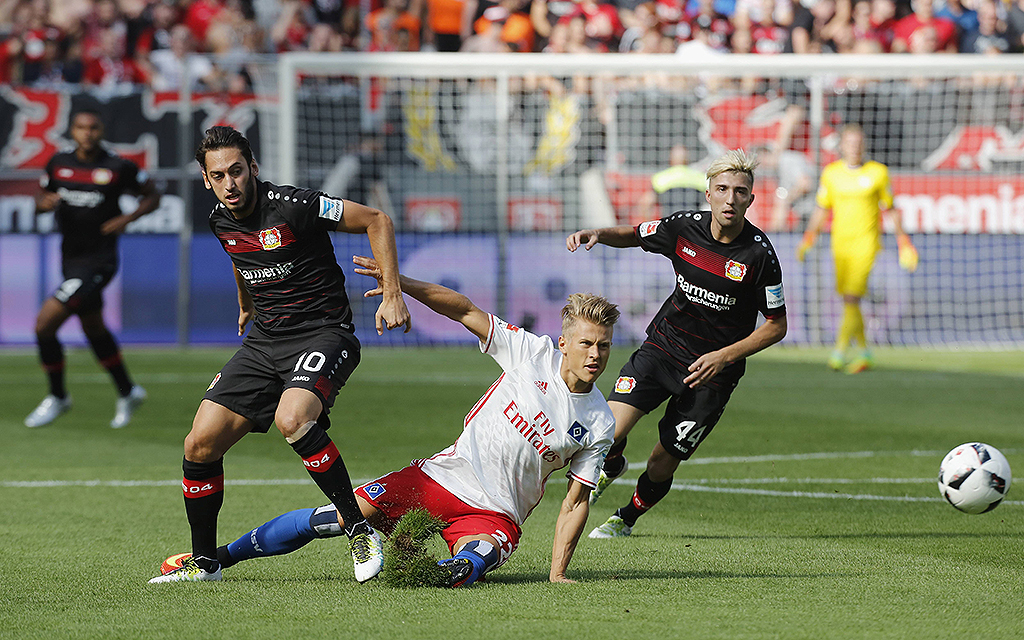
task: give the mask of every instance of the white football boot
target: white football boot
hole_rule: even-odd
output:
[[[357,534],[350,538],[349,542],[354,565],[354,571],[356,579],[360,583],[366,582],[380,573],[383,563],[383,542],[378,532],[371,527],[367,527],[370,531]]]
[[[618,478],[625,474],[628,469],[628,460],[623,456],[623,463],[622,468],[618,475],[612,476],[607,475],[602,467],[596,488],[592,490],[588,500],[591,506],[595,504],[607,488]]]
[[[72,403],[70,396],[63,399],[60,399],[51,394],[46,396],[34,410],[25,418],[24,423],[25,427],[34,428],[44,426],[49,424],[62,414],[71,409]]]
[[[591,531],[588,537],[592,539],[605,539],[619,537],[623,537],[631,535],[632,527],[628,525],[618,515],[612,515],[605,523],[597,527]]]
[[[122,428],[128,425],[135,410],[141,405],[148,395],[144,388],[138,385],[134,385],[127,396],[119,398],[116,403],[116,410],[115,415],[110,424],[110,427],[116,429]]]

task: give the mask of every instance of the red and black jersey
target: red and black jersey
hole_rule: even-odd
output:
[[[716,241],[710,233],[711,212],[679,212],[660,220],[641,223],[634,231],[644,251],[661,254],[671,259],[677,276],[674,290],[649,325],[647,342],[664,352],[678,367],[685,368],[703,354],[720,349],[749,336],[755,328],[758,312],[770,319],[786,314],[781,269],[776,251],[764,233],[747,220],[739,237],[727,244]],[[735,382],[745,371],[745,361],[740,360],[727,367],[719,376],[724,376],[720,383]]]
[[[101,148],[94,162],[83,162],[72,152],[57,153],[49,160],[40,183],[43,189],[59,194],[61,199],[55,210],[56,223],[63,236],[62,253],[64,261],[77,261],[116,262],[118,234],[104,235],[99,229],[104,222],[122,214],[118,201],[121,195],[127,193],[140,194],[142,186],[148,181],[148,175],[131,162]]]
[[[328,232],[335,230],[344,212],[344,202],[317,191],[257,181],[254,212],[239,221],[220,203],[210,214],[210,226],[241,275],[255,305],[257,325],[269,335],[288,335],[327,326],[339,327],[353,332],[352,313],[344,286],[345,277],[339,264]]]

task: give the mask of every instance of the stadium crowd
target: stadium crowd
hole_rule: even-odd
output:
[[[1024,0],[845,0],[142,0],[0,0],[0,82],[45,88],[78,83],[116,90],[141,84],[163,91],[179,87],[186,67],[198,90],[240,92],[249,87],[244,62],[253,55],[289,51],[623,52],[676,54],[689,56],[734,53],[915,53],[956,52],[982,54],[1018,53],[1024,50]],[[193,52],[213,54],[217,66],[200,57],[188,57]]]

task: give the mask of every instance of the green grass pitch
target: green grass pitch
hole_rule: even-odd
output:
[[[1024,487],[1014,486],[1006,502],[990,514],[968,517],[940,501],[934,480],[942,454],[964,441],[985,441],[1001,449],[1019,474],[1024,475],[1024,353],[881,349],[876,370],[857,376],[830,373],[824,366],[825,351],[776,347],[753,359],[722,420],[691,462],[681,465],[671,494],[638,524],[631,539],[580,542],[569,573],[577,585],[547,583],[553,523],[566,484],[559,473],[550,479],[547,495],[526,524],[520,549],[485,583],[463,591],[389,588],[381,582],[356,584],[344,540],[317,541],[292,555],[239,564],[218,584],[146,585],[166,556],[190,549],[179,484],[182,443],[202,394],[230,351],[222,349],[128,349],[126,363],[151,396],[127,429],[110,430],[114,390],[86,350],[69,351],[69,385],[75,408],[49,427],[27,430],[21,422],[43,395],[43,377],[31,352],[0,351],[0,638],[288,638],[297,637],[546,639],[751,638],[1024,638]],[[367,349],[358,370],[338,398],[331,431],[355,480],[368,480],[445,447],[459,435],[463,416],[499,372],[492,360],[469,349]],[[282,437],[273,433],[246,437],[226,457],[226,498],[219,522],[223,543],[281,512],[325,502]],[[651,415],[636,427],[627,451],[634,480],[654,441],[657,417]],[[633,482],[619,482],[611,487],[589,516],[588,531],[629,498]],[[606,392],[629,351],[617,348],[601,385]]]

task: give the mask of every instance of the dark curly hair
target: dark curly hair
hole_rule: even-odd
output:
[[[208,151],[226,148],[235,148],[241,152],[247,163],[252,164],[253,156],[249,142],[240,132],[230,126],[215,126],[205,131],[205,135],[196,152],[195,158],[205,172],[205,158]]]

